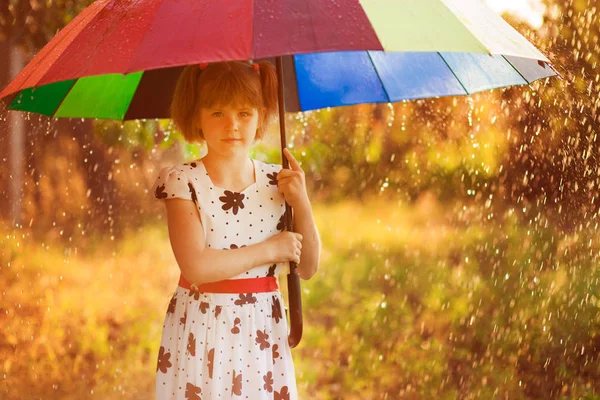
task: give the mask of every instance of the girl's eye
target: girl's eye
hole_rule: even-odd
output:
[[[245,117],[252,115],[248,112],[241,112],[240,115],[244,117]]]
[[[221,112],[213,112],[212,115],[213,116],[217,117],[221,116]]]

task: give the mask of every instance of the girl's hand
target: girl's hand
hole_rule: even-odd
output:
[[[278,191],[283,194],[285,200],[290,206],[294,208],[306,206],[310,204],[306,188],[305,177],[304,172],[297,161],[288,149],[284,147],[284,153],[289,163],[290,169],[283,168],[277,173]]]
[[[273,262],[281,262],[292,261],[299,265],[300,261],[302,244],[302,234],[294,232],[284,231],[270,237],[266,241],[269,246],[269,251],[272,251]]]

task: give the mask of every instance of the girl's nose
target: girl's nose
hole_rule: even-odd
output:
[[[231,117],[227,119],[227,125],[226,123],[227,128],[234,130],[236,130],[238,127],[238,122],[236,118]]]

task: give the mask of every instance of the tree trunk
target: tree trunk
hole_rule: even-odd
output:
[[[0,160],[3,166],[0,170],[0,185],[2,188],[0,191],[0,218],[7,219],[10,213],[9,195],[8,191],[9,173],[8,167],[9,145],[10,127],[8,123],[8,113],[3,103],[0,107],[0,133]],[[0,41],[0,85],[2,88],[6,87],[10,79],[10,51],[10,47],[8,41]]]
[[[9,170],[9,182],[8,180],[9,195],[8,204],[10,205],[9,218],[13,226],[16,224],[22,224],[22,200],[24,185],[24,179],[25,135],[26,123],[23,113],[19,112],[10,112],[8,115],[9,137],[8,144],[9,152],[8,156]],[[21,71],[24,65],[24,53],[21,47],[11,43],[9,46],[9,76],[11,80]]]

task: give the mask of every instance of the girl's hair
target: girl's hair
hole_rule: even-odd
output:
[[[201,142],[205,140],[201,129],[197,127],[198,114],[201,107],[209,107],[232,104],[239,105],[248,105],[259,109],[259,123],[255,140],[262,139],[270,123],[277,111],[277,78],[274,65],[267,61],[258,62],[259,69],[258,73],[249,63],[241,61],[211,63],[202,70],[199,65],[189,65],[184,68],[178,79],[170,108],[171,118],[182,133],[187,142]],[[265,112],[260,111],[264,106]]]

